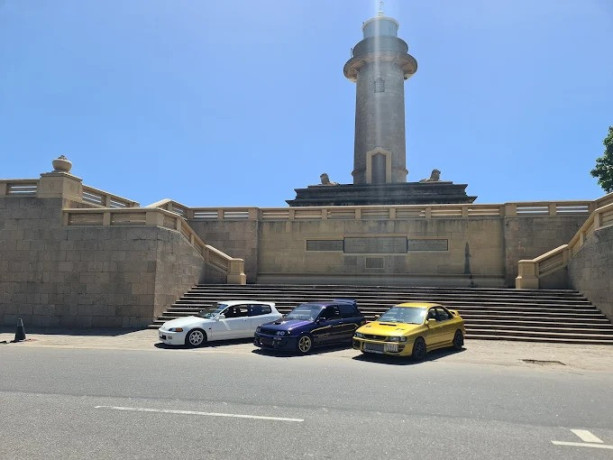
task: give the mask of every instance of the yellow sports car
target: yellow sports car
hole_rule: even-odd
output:
[[[416,360],[422,360],[430,350],[452,346],[457,349],[462,349],[464,342],[465,330],[464,321],[457,311],[448,309],[438,303],[405,303],[394,306],[376,320],[358,328],[353,336],[353,348],[364,353],[372,353],[396,356],[411,356]]]

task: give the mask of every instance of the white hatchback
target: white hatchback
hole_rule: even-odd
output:
[[[283,317],[276,308],[275,303],[246,300],[230,301],[218,302],[216,306],[202,310],[196,316],[182,317],[164,323],[159,329],[159,340],[168,345],[185,345],[191,347],[198,347],[203,345],[208,341],[212,341],[245,338],[253,338],[256,328],[265,323],[275,321]]]

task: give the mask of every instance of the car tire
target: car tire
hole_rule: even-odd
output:
[[[193,329],[186,335],[185,345],[191,348],[195,348],[203,346],[207,340],[206,334],[203,330],[199,329]]]
[[[303,355],[308,353],[311,351],[313,344],[312,337],[308,334],[304,334],[298,338],[296,345],[296,348],[297,352]]]
[[[412,358],[416,361],[422,361],[425,357],[427,352],[425,340],[422,337],[418,337],[415,341],[413,347],[412,354]]]
[[[457,330],[455,333],[452,344],[453,344],[453,346],[456,350],[460,350],[463,348],[464,342],[464,338],[463,334],[461,330]]]

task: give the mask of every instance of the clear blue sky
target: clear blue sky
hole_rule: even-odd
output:
[[[339,183],[352,183],[355,87],[341,72],[352,47],[362,38],[361,23],[377,13],[375,0],[52,0],[0,0],[0,178],[35,178],[51,169],[51,160],[64,153],[73,163],[73,172],[89,185],[147,204],[169,197],[188,206],[286,206],[285,200],[295,198],[294,189],[318,183],[322,171]],[[386,0],[384,12],[400,21],[399,33],[420,65],[416,74],[405,83],[408,181],[426,178],[434,167],[442,171],[441,179],[468,184],[467,192],[483,204],[517,201],[595,199],[605,194],[589,173],[604,150],[602,142],[613,122],[613,0]]]

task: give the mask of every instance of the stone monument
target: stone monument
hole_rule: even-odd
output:
[[[319,184],[296,190],[296,199],[286,201],[291,206],[320,206],[388,204],[471,203],[477,198],[466,196],[465,185],[440,180],[440,171],[435,169],[430,179],[407,183],[405,122],[404,82],[417,71],[417,62],[408,52],[408,44],[397,36],[399,25],[395,19],[385,16],[380,9],[377,16],[366,21],[362,26],[363,38],[352,50],[352,56],[344,67],[344,76],[356,84],[356,97],[353,184],[337,184],[333,187],[323,187]]]

